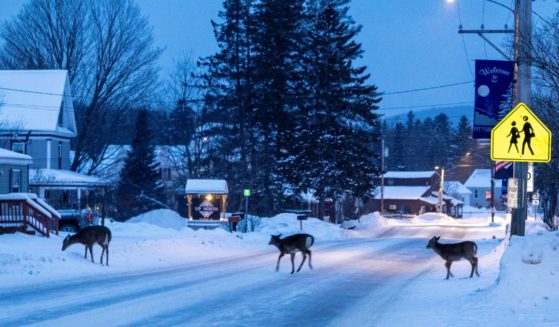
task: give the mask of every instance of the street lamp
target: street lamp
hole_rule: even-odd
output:
[[[444,167],[435,166],[435,172],[440,178],[440,182],[438,194],[438,198],[437,211],[438,213],[442,213],[443,200],[444,184]],[[439,169],[441,169],[441,173],[440,174],[436,171]]]

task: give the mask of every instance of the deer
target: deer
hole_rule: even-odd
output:
[[[477,251],[477,243],[470,241],[466,241],[458,243],[444,244],[439,243],[440,236],[434,236],[429,242],[426,247],[432,249],[442,258],[446,261],[445,266],[447,269],[447,274],[446,278],[448,281],[449,276],[454,277],[450,270],[453,261],[457,261],[463,258],[469,261],[472,267],[471,270],[470,278],[473,278],[474,271],[479,278],[478,267],[478,259],[475,255]]]
[[[77,233],[71,236],[69,235],[65,238],[63,242],[62,251],[63,251],[73,244],[79,243],[85,245],[85,253],[84,258],[87,259],[87,253],[89,248],[92,263],[94,263],[92,248],[95,243],[99,244],[103,249],[101,254],[100,261],[101,265],[103,265],[103,256],[106,252],[106,265],[109,266],[109,244],[111,240],[112,236],[110,229],[104,226],[89,226],[84,228]]]
[[[303,259],[300,265],[297,270],[299,273],[304,263],[308,254],[309,258],[308,262],[310,270],[312,269],[311,258],[311,252],[309,249],[314,243],[314,236],[307,234],[297,234],[286,237],[282,239],[280,238],[281,234],[276,235],[272,235],[268,245],[275,245],[279,249],[280,253],[277,262],[276,268],[276,272],[279,271],[279,266],[281,258],[286,254],[290,254],[291,258],[292,268],[291,274],[295,273],[294,272],[294,258],[296,252],[301,252],[303,255]]]

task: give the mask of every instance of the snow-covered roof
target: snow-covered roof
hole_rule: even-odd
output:
[[[433,205],[437,205],[438,203],[438,197],[434,197],[430,196],[431,197],[421,197],[420,200],[429,204]]]
[[[228,194],[228,189],[227,183],[225,180],[211,179],[188,179],[186,184],[185,191],[186,194]]]
[[[47,132],[55,132],[70,137],[76,136],[76,127],[70,87],[67,70],[0,70],[0,120],[6,125],[5,129]],[[63,116],[63,126],[57,125],[61,107],[64,111]]]
[[[6,149],[0,148],[0,164],[10,164],[23,165],[27,165],[32,163],[32,159],[31,156],[24,154],[19,153],[12,151]]]
[[[107,180],[94,176],[87,175],[68,170],[46,169],[30,169],[30,178],[29,185],[54,186],[71,186],[75,187],[78,186],[89,187],[104,186],[110,184]]]
[[[384,178],[401,179],[427,178],[430,178],[437,172],[433,171],[389,171],[384,174]]]
[[[465,185],[458,181],[446,181],[448,182],[444,182],[444,188],[447,193],[453,194],[457,194],[468,195],[472,193]]]
[[[466,187],[471,188],[487,188],[491,187],[491,170],[489,169],[476,169],[464,184]]]
[[[401,200],[417,200],[421,198],[430,188],[429,186],[384,186],[384,199]],[[380,187],[377,187],[374,192],[374,199],[381,199],[381,191]]]

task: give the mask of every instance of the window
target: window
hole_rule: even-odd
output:
[[[478,198],[478,190],[474,190],[474,197],[477,198]]]
[[[58,126],[63,126],[63,121],[64,105],[64,101],[62,101],[61,107],[59,112],[58,121]]]
[[[58,145],[58,169],[62,169],[62,142],[59,142]]]
[[[21,170],[17,169],[12,169],[10,172],[10,192],[14,193],[23,191],[21,189],[21,180],[22,182],[21,174]]]
[[[26,153],[26,147],[24,142],[12,142],[11,147],[11,149],[12,151],[24,154]]]

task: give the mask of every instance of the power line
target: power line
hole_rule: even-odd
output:
[[[475,102],[471,101],[466,101],[462,102],[445,103],[435,104],[418,105],[410,106],[390,107],[384,107],[386,108],[381,107],[380,109],[385,110],[407,109],[421,108],[436,107],[445,107],[457,105],[468,104],[472,104]]]
[[[382,96],[389,95],[399,94],[417,92],[430,90],[455,86],[460,85],[469,84],[475,82],[472,80],[468,81],[467,81],[449,84],[427,87],[423,88],[413,89],[401,91],[389,92],[383,93]]]

